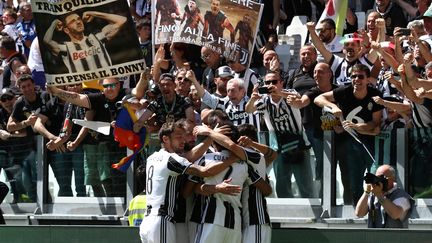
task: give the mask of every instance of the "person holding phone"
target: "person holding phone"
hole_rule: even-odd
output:
[[[300,110],[289,105],[286,98],[289,96],[301,96],[294,90],[287,90],[283,89],[283,83],[278,72],[268,72],[264,78],[264,85],[268,88],[269,94],[259,94],[258,90],[258,86],[255,86],[251,97],[246,106],[246,112],[252,113],[256,111],[263,115],[266,124],[269,130],[274,133],[277,141],[277,144],[270,144],[272,148],[277,146],[279,155],[273,164],[276,180],[276,193],[279,198],[293,198],[294,194],[291,187],[291,180],[292,174],[294,174],[299,190],[301,198],[309,198],[313,197],[314,193],[312,186],[312,174],[311,165],[309,159],[309,142],[304,134],[304,128],[301,119]]]

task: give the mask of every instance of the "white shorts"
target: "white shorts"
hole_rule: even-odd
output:
[[[175,224],[176,230],[176,242],[179,243],[190,243],[189,239],[189,235],[188,224],[186,223],[177,223]]]
[[[166,219],[162,216],[149,215],[144,218],[140,226],[140,235],[142,243],[176,243],[176,231],[174,223],[173,223]]]
[[[240,231],[236,231],[236,230],[223,227],[223,226],[205,223],[199,225],[195,241],[195,243],[241,243],[242,235]]]
[[[197,233],[199,224],[195,222],[189,221],[188,224],[189,237],[190,243],[194,243],[195,242],[195,238]]]
[[[268,225],[250,225],[243,230],[243,243],[270,243],[271,241],[271,227]]]

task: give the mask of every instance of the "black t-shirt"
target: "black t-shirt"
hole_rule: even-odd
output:
[[[167,121],[167,116],[173,116],[174,120],[176,121],[182,118],[186,118],[186,109],[193,106],[192,105],[191,101],[187,98],[176,95],[175,100],[173,104],[166,104],[162,96],[159,96],[156,100],[151,102],[147,108],[151,111],[156,114],[156,124],[160,126]]]
[[[386,26],[386,34],[390,36],[393,36],[393,32],[395,27],[397,27],[406,28],[407,24],[407,21],[403,12],[403,11],[397,4],[390,2],[390,5],[386,11],[386,12],[381,14],[382,18],[384,18]]]
[[[313,73],[314,67],[311,67],[310,71],[308,72],[304,72],[300,66],[299,68],[290,73],[286,86],[287,89],[294,89],[302,95],[307,91],[312,88],[316,86],[316,83],[313,77]],[[312,124],[314,119],[313,113],[311,104],[301,109],[300,110],[302,118],[302,123],[305,125]]]
[[[321,122],[322,124],[321,118],[322,112],[322,108],[314,104],[314,99],[323,93],[318,87],[314,87],[304,93],[304,95],[308,96],[310,103],[307,107],[310,107],[312,118],[312,124],[314,131],[314,137],[318,138],[322,138],[323,136],[323,130],[321,127]],[[336,89],[338,86],[334,84],[332,84],[332,90]]]
[[[64,107],[64,103],[60,103],[58,97],[54,97],[51,99],[46,103],[47,111],[44,115],[48,117],[48,120],[45,125],[48,131],[54,135],[58,135],[62,127],[64,119],[64,112],[63,114]]]
[[[382,110],[384,107],[378,104],[373,101],[372,97],[377,96],[382,97],[382,93],[375,88],[368,86],[367,89],[367,94],[364,98],[360,100],[355,97],[353,93],[353,88],[352,84],[340,87],[333,90],[333,95],[335,100],[339,107],[342,111],[345,120],[349,120],[355,123],[365,123],[369,122],[373,120],[373,113],[377,111]]]
[[[50,98],[48,93],[47,92],[43,92],[41,93],[37,92],[36,95],[36,100],[32,102],[30,102],[23,96],[19,97],[17,101],[15,103],[13,107],[12,114],[11,113],[12,118],[19,122],[26,120],[32,113],[37,114],[42,114],[46,115],[48,111],[47,110],[47,104]],[[29,125],[26,130],[28,136],[33,135],[35,135],[32,128]]]
[[[7,130],[7,124],[9,117],[10,114],[4,109],[0,107],[0,129],[3,130]],[[9,149],[9,141],[7,141],[0,139],[0,150],[8,151]]]
[[[90,108],[94,113],[94,121],[108,122],[109,123],[115,120],[119,111],[120,111],[122,107],[115,104],[119,101],[121,101],[124,96],[124,91],[121,91],[118,95],[115,100],[108,100],[103,93],[91,93],[87,94],[90,104]],[[100,140],[106,141],[110,141],[114,139],[112,135],[113,133],[111,130],[110,136],[106,136],[102,134],[98,133],[94,133],[91,131],[89,131],[94,138]]]

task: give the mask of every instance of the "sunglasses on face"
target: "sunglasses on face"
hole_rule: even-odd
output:
[[[104,89],[105,88],[112,88],[112,89],[116,88],[117,84],[118,83],[114,83],[110,84],[104,84],[102,85]]]
[[[274,85],[275,85],[280,81],[278,80],[274,79],[276,80],[267,80],[263,82],[267,85],[273,84]]]
[[[359,75],[353,75],[349,76],[352,78],[350,79],[356,79],[356,78],[360,79],[364,79],[365,77],[366,76],[361,74]]]
[[[0,99],[1,101],[2,102],[10,101],[15,97],[10,96],[5,96],[7,97],[3,97]]]

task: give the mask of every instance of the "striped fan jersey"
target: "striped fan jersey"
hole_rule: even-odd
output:
[[[423,128],[432,127],[432,100],[430,99],[424,98],[423,104],[419,104],[412,102],[411,103],[412,112],[413,124],[415,128]]]
[[[259,114],[256,113],[252,114],[245,112],[246,105],[249,99],[246,95],[237,106],[230,101],[229,97],[225,97],[221,98],[211,94],[206,91],[202,99],[202,102],[207,105],[212,109],[220,109],[226,113],[233,124],[237,126],[243,124],[249,124],[254,125],[260,132],[260,125]]]
[[[256,108],[259,113],[263,113],[265,122],[270,131],[283,132],[294,134],[302,134],[303,130],[302,120],[300,110],[296,108],[289,106],[285,99],[281,98],[278,102],[273,101],[269,95],[264,95],[261,99],[255,102]]]
[[[362,64],[366,65],[369,69],[371,69],[373,65],[365,56],[361,57],[353,62],[349,62],[344,58],[340,57],[334,54],[329,63],[333,72],[334,76],[334,83],[338,85],[344,85],[351,84],[350,71],[351,67],[355,65],[356,64]]]
[[[175,153],[170,153],[163,149],[153,154],[147,159],[146,170],[146,182],[147,204],[147,215],[165,216],[168,221],[173,221],[176,203],[180,189],[180,179],[179,175],[184,174],[187,169],[191,164],[190,162]]]
[[[101,68],[111,66],[111,59],[102,41],[105,37],[102,32],[95,34],[90,34],[78,42],[65,42],[64,45],[61,45],[61,49],[66,51],[61,52],[63,61],[67,67],[70,72],[82,72],[89,71]]]

